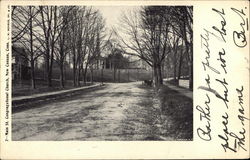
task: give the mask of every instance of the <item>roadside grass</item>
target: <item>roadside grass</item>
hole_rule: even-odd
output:
[[[152,73],[150,70],[140,69],[117,69],[116,74],[116,82],[130,82],[140,80],[151,79],[152,77]],[[102,82],[100,81],[107,82],[114,82],[114,70],[112,69],[102,69],[104,70],[98,69],[94,69],[93,72],[93,81],[96,82]],[[73,80],[73,73],[72,69],[66,69],[65,72],[65,78],[68,80]],[[53,71],[52,79],[60,79],[60,71],[58,68],[54,68]],[[44,79],[44,72],[41,68],[40,70],[36,70],[36,78]],[[89,69],[87,72],[86,79],[87,81],[91,81],[91,74]]]
[[[22,96],[26,96],[41,93],[43,93],[57,91],[68,89],[76,88],[77,87],[73,87],[73,82],[71,81],[67,81],[65,82],[65,86],[64,88],[60,87],[60,81],[58,80],[52,80],[52,87],[48,87],[46,82],[45,80],[37,79],[36,82],[36,89],[32,89],[31,86],[31,81],[29,80],[22,80],[22,83],[13,83],[12,81],[12,96],[15,97]],[[81,87],[83,86],[87,86],[91,85],[91,83],[87,83],[86,85],[82,83],[81,82]]]
[[[164,118],[165,116],[166,125],[164,125],[165,134],[169,136],[174,138],[176,140],[192,140],[193,138],[193,100],[187,97],[176,91],[171,89],[166,86],[162,86],[162,87],[158,92],[158,98],[159,96],[161,111]]]
[[[73,80],[72,74],[71,72],[67,70],[66,75],[67,79],[65,82],[65,87],[63,88],[60,87],[60,82],[59,78],[60,78],[59,70],[54,70],[52,78],[52,87],[47,87],[47,83],[46,80],[43,80],[43,71],[38,70],[36,74],[37,79],[35,81],[36,85],[36,89],[32,89],[31,86],[31,81],[29,80],[22,80],[22,84],[18,81],[13,81],[12,84],[12,95],[13,97],[22,96],[26,96],[39,93],[43,93],[62,90],[75,88],[73,85]],[[116,77],[116,83],[121,82],[119,83],[131,82],[141,80],[150,79],[152,73],[146,70],[134,69],[130,69],[129,71],[125,69],[119,69],[119,75],[117,70]],[[97,69],[93,71],[93,82],[114,82],[114,77],[113,73],[114,71],[110,69],[104,69],[103,71],[103,75],[102,77],[101,70],[102,69]],[[81,86],[85,86],[91,85],[90,78],[90,74],[88,71],[87,76],[87,84],[85,85],[81,80]]]
[[[116,72],[116,78],[115,82],[126,83],[126,82],[141,81],[147,79],[151,79],[152,73],[149,71],[141,69],[129,69],[131,70],[123,69],[118,69]],[[104,69],[103,72],[103,76],[102,76],[100,68],[99,70],[94,70],[93,73],[93,80],[99,82],[103,81],[104,82],[114,82],[114,71],[109,69]],[[90,80],[90,73],[88,73],[87,76],[87,80]]]
[[[57,101],[64,102],[65,102],[79,98],[78,96],[81,95],[87,94],[90,92],[91,92],[104,89],[108,86],[105,85],[101,85],[103,86],[100,86],[92,88],[88,88],[81,90],[79,90],[71,92],[64,94],[60,94],[53,96],[47,96],[31,100],[26,101],[28,100],[21,101],[14,105],[12,101],[12,113],[20,112],[21,111],[30,109],[35,108],[39,108],[47,104],[49,104],[53,102],[59,102]],[[101,95],[96,95],[99,96],[103,96]]]
[[[166,83],[169,84],[167,83],[177,86],[181,88],[188,89],[189,89],[189,79],[187,78],[181,78],[183,79],[176,80],[172,79],[172,80],[165,81],[165,83]]]
[[[182,141],[186,141],[193,140],[193,100],[170,88],[163,84],[160,89],[156,90],[154,88],[147,85],[138,85],[139,88],[146,89],[148,92],[148,100],[139,103],[140,106],[144,106],[143,111],[148,113],[142,116],[147,122],[151,129],[144,132],[149,136],[143,140],[149,140]]]

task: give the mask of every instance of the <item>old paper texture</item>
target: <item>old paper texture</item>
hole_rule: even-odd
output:
[[[93,159],[99,158],[104,159],[125,159],[180,158],[249,158],[249,42],[249,1],[134,1],[62,1],[1,1],[1,89],[1,146],[0,153],[2,159]],[[194,13],[193,18],[193,37],[194,41],[193,48],[194,72],[194,101],[193,106],[194,118],[194,125],[193,129],[194,137],[193,141],[11,141],[11,30],[11,22],[10,13],[11,5],[109,5],[118,6],[151,5],[192,5]],[[226,143],[225,139],[218,137],[229,137],[229,145],[236,150],[225,149],[221,146]],[[219,52],[223,52],[224,48],[225,54],[221,56],[225,61],[227,74],[223,69],[221,60],[219,60]],[[244,114],[239,112],[240,104],[239,98],[240,94],[239,90],[242,90],[242,105],[244,108]],[[200,131],[199,128],[208,132],[209,128],[210,137]],[[239,138],[232,138],[229,133],[234,132]],[[208,120],[203,113],[208,113],[208,105],[210,114]],[[243,126],[239,116],[245,116]],[[221,100],[227,94],[228,102]],[[246,42],[242,42],[242,37],[244,33]],[[210,80],[210,91],[208,87],[208,76]],[[243,134],[238,133],[243,131],[242,127],[246,132]],[[220,74],[216,73],[211,67],[217,70]],[[220,32],[212,28],[215,26]],[[233,147],[236,139],[236,148]],[[236,32],[243,34],[234,35]],[[245,47],[238,47],[243,45],[246,43]],[[209,61],[209,65],[204,64]],[[217,12],[212,10],[213,7]]]

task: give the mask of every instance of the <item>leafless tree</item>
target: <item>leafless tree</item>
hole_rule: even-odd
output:
[[[21,6],[16,6],[15,9],[15,13],[12,14],[13,34],[12,43],[15,44],[21,45],[25,50],[25,52],[20,52],[17,50],[15,51],[19,53],[20,57],[21,56],[28,60],[30,64],[31,70],[31,86],[34,90],[36,88],[35,81],[35,62],[39,56],[40,57],[43,53],[41,47],[38,43],[38,39],[36,37],[36,31],[37,25],[34,21],[34,18],[36,18],[39,12],[38,8],[34,6],[23,7]],[[17,34],[15,36],[15,34],[17,30]],[[15,47],[12,48],[15,49]]]
[[[69,30],[69,25],[71,20],[69,17],[70,12],[74,9],[74,5],[73,7],[66,7],[64,6],[59,8],[59,15],[58,19],[60,19],[61,23],[60,27],[61,33],[59,36],[56,47],[55,54],[56,58],[56,62],[58,63],[60,70],[60,84],[63,89],[64,87],[64,66],[66,59],[67,54],[69,53],[70,45],[70,39],[69,37],[71,36]]]
[[[29,24],[29,21],[25,18],[27,18],[27,13],[22,10],[26,7],[16,6],[12,6],[12,10],[11,13],[12,21],[15,23],[12,23],[12,43],[14,43],[21,39],[26,32],[27,28]],[[33,15],[36,16],[36,14]]]
[[[43,46],[45,53],[44,51],[45,63],[45,70],[47,81],[48,88],[52,86],[52,75],[53,67],[55,52],[55,48],[56,42],[60,36],[60,35],[62,31],[59,26],[62,25],[59,21],[58,18],[58,12],[59,14],[58,7],[56,6],[39,6],[40,13],[40,17],[37,18],[36,21],[39,25],[42,31],[42,33],[38,36],[41,46]]]
[[[105,36],[104,31],[105,27],[105,23],[101,15],[98,11],[94,11],[92,14],[89,18],[92,19],[92,23],[90,24],[89,25],[88,36],[88,40],[86,44],[87,48],[87,57],[85,65],[84,75],[85,83],[86,81],[86,76],[88,65],[90,68],[91,78],[91,82],[93,82],[93,66],[96,60],[100,57],[101,49],[103,46],[103,40]]]
[[[130,37],[129,42],[121,39],[126,48],[125,49],[132,51],[131,55],[135,55],[147,62],[151,66],[153,70],[153,74],[154,82],[155,86],[159,86],[163,83],[162,70],[162,64],[165,58],[170,52],[170,47],[168,42],[168,36],[170,32],[170,25],[169,18],[165,16],[165,7],[160,7],[151,6],[149,7],[143,7],[139,12],[137,11],[131,12],[127,15],[123,15],[122,20],[123,24],[125,24],[125,34]]]
[[[176,80],[177,74],[177,58],[179,57],[177,57],[179,46],[180,41],[180,37],[179,36],[175,34],[171,34],[171,36],[169,36],[169,41],[168,43],[170,44],[170,48],[172,52],[172,62],[174,69],[173,74],[174,72],[173,77],[176,82],[177,78]]]
[[[103,45],[103,40],[105,36],[104,32],[105,28],[105,22],[100,12],[92,7],[80,6],[36,6],[38,7],[30,6],[22,7],[14,6],[12,12],[13,27],[12,42],[22,44],[28,52],[28,56],[24,55],[31,63],[31,76],[34,77],[34,66],[34,62],[39,56],[43,55],[45,64],[45,72],[48,86],[52,87],[52,75],[54,63],[55,61],[57,63],[60,69],[60,81],[61,87],[64,87],[64,66],[66,62],[66,57],[68,54],[71,60],[72,58],[73,72],[73,78],[74,86],[80,86],[80,80],[83,79],[86,83],[86,75],[88,68],[93,68],[93,64],[100,56],[101,48]],[[35,87],[34,78],[31,85]],[[90,69],[92,74],[94,70]]]
[[[193,27],[192,29],[193,23],[193,8],[190,6],[175,6],[174,8],[173,6],[169,13],[171,15],[172,19],[172,27],[173,29],[176,33],[178,35],[181,37],[184,43],[185,49],[185,51],[183,51],[187,57],[189,69],[189,88],[192,89],[193,87]],[[179,70],[180,70],[182,64],[182,60],[181,58],[180,61]],[[183,55],[181,55],[181,57],[182,58]]]
[[[74,86],[78,86],[80,85],[80,81],[82,78],[86,84],[87,71],[89,67],[93,78],[93,71],[92,66],[94,61],[98,58],[100,54],[100,50],[101,42],[103,38],[102,33],[104,29],[104,21],[102,18],[101,14],[96,10],[91,7],[76,7],[71,14],[71,19],[73,19],[70,24],[70,34],[73,35],[69,38],[71,41],[70,51],[72,59],[73,67],[73,78]]]
[[[123,29],[121,29],[126,36],[126,38],[122,38],[121,34],[116,31],[117,34],[124,47],[123,47],[127,54],[129,54],[137,56],[148,63],[152,67],[153,71],[154,84],[157,86],[163,83],[162,72],[162,65],[165,58],[170,52],[175,52],[174,57],[174,61],[176,66],[177,59],[176,60],[177,48],[179,47],[181,38],[184,41],[186,49],[187,54],[189,59],[190,73],[190,88],[192,83],[192,17],[192,8],[184,6],[147,6],[140,9],[140,10],[128,12],[128,13],[123,15],[121,19],[123,25]],[[177,66],[174,67],[175,78]],[[179,66],[181,68],[181,62]],[[179,60],[182,62],[182,59]]]

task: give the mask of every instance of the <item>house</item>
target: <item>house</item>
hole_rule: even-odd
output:
[[[93,66],[93,69],[106,69],[106,58],[102,56],[99,56],[99,57],[95,59],[92,66]]]
[[[144,61],[144,60],[136,58],[138,57],[130,56],[129,58],[129,64],[128,68],[133,69],[138,69],[149,70],[152,68],[147,64],[148,63]]]
[[[12,80],[15,81],[27,79],[30,79],[30,66],[29,62],[25,57],[26,53],[24,48],[16,46],[12,46]]]

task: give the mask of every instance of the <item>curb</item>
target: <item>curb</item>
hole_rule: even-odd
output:
[[[25,108],[29,108],[30,107],[26,105],[37,104],[50,100],[53,100],[59,98],[64,98],[69,97],[76,94],[82,92],[80,91],[96,88],[103,86],[104,85],[99,84],[95,84],[95,85],[85,87],[77,88],[69,90],[64,90],[56,92],[54,92],[46,94],[47,93],[31,96],[20,97],[12,98],[12,111],[23,109],[25,106]]]

